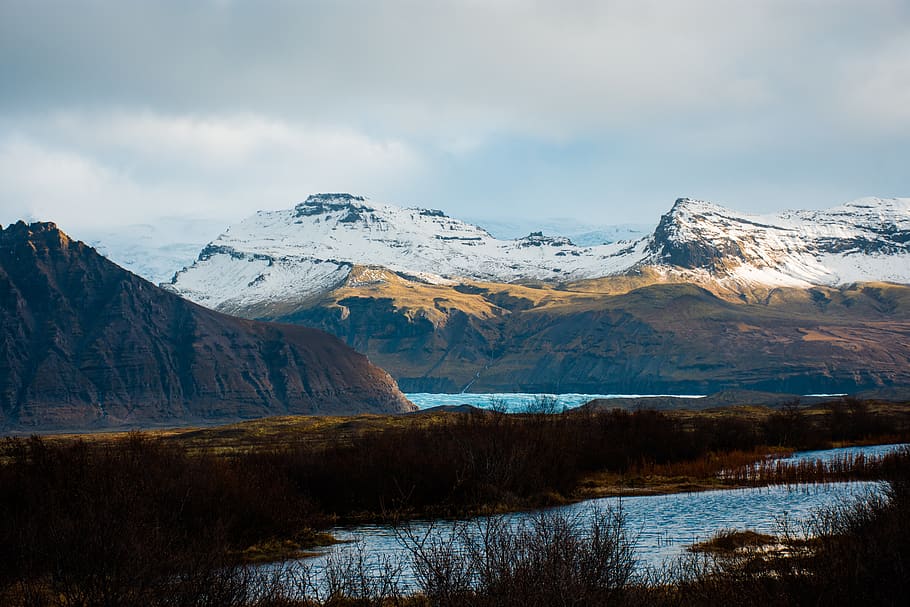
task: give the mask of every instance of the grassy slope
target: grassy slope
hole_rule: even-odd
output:
[[[638,276],[592,280],[562,285],[511,285],[488,283],[431,286],[382,270],[368,281],[352,280],[312,307],[280,315],[279,319],[313,325],[339,335],[397,378],[407,391],[458,391],[474,379],[473,391],[714,391],[733,388],[796,392],[821,391],[852,391],[890,384],[910,385],[910,287],[872,283],[837,289],[757,289],[737,296],[717,286],[673,283],[651,272]]]

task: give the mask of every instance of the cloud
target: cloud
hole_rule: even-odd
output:
[[[145,196],[135,185],[121,175],[81,155],[63,150],[47,148],[25,138],[15,137],[0,142],[0,200],[3,223],[9,223],[18,219],[55,221],[66,224],[77,224],[81,221],[101,220],[100,223],[122,221],[127,206]]]
[[[901,39],[891,42],[884,48],[876,48],[871,52],[852,59],[844,67],[839,99],[843,113],[851,118],[851,124],[861,130],[871,130],[874,136],[905,137],[910,133],[910,26]]]
[[[5,6],[0,33],[0,71],[10,85],[3,104],[19,108],[50,103],[74,107],[113,102],[130,106],[148,104],[170,114],[241,112],[347,125],[390,133],[447,139],[502,131],[551,137],[573,137],[590,131],[669,123],[708,113],[737,114],[826,104],[842,63],[858,50],[887,47],[889,41],[905,34],[894,27],[906,18],[906,8],[897,0],[784,1],[693,0],[686,2],[635,0],[560,2],[391,1],[379,3],[262,1],[254,5],[237,2],[175,4],[168,2],[18,3]]]
[[[42,120],[31,128],[42,131],[46,137],[63,141],[69,145],[90,148],[100,153],[109,151],[152,163],[168,162],[203,170],[257,170],[257,163],[268,161],[274,169],[277,163],[305,174],[323,175],[332,180],[340,174],[365,175],[392,173],[413,168],[418,164],[417,157],[407,144],[399,140],[373,138],[347,127],[302,124],[252,114],[170,115],[148,112],[113,111],[106,113],[63,112]]]
[[[111,225],[185,213],[236,220],[259,209],[288,207],[307,193],[353,188],[370,194],[421,171],[419,156],[406,144],[393,140],[378,140],[345,128],[335,129],[283,122],[250,115],[196,117],[120,112],[107,116],[69,112],[19,125],[16,132],[0,133],[0,210],[6,223],[24,214],[72,225],[94,224]]]
[[[758,211],[785,206],[824,206],[856,194],[907,194],[908,175],[892,158],[909,135],[910,5],[904,0],[577,0],[570,2],[535,0],[387,0],[382,2],[262,0],[254,3],[214,0],[189,3],[163,0],[0,2],[0,142],[6,163],[0,208],[5,216],[69,199],[105,199],[103,217],[189,209],[232,217],[260,208],[286,207],[313,191],[348,190],[396,202],[442,207],[452,212],[546,213],[555,195],[562,200],[559,211],[583,217],[609,207],[619,221],[652,221],[677,195],[708,196],[715,191],[731,204]],[[765,201],[765,189],[795,194]],[[828,201],[831,190],[845,193]]]

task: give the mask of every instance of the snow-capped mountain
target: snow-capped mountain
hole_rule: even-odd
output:
[[[684,275],[705,276],[730,283],[802,287],[817,285],[834,286],[864,281],[910,282],[910,198],[887,199],[865,198],[823,211],[787,211],[774,215],[751,215],[738,213],[710,203],[680,198],[668,214],[663,216],[647,247],[648,255],[638,263],[671,269]]]
[[[717,281],[728,288],[755,284],[802,287],[873,280],[910,283],[910,199],[862,199],[823,211],[791,211],[765,216],[743,214],[703,201],[680,198],[662,218],[653,233],[641,239],[594,246],[578,246],[565,237],[544,236],[540,231],[515,240],[499,240],[483,229],[445,215],[442,211],[378,204],[350,194],[318,194],[288,210],[260,212],[232,227],[203,249],[194,265],[177,273],[169,288],[205,306],[231,311],[266,302],[301,301],[343,285],[355,265],[381,266],[426,283],[441,284],[460,279],[497,282],[535,281],[562,282],[639,272],[647,267],[674,280]]]
[[[562,281],[600,276],[628,268],[628,260],[642,257],[647,241],[617,243],[592,247],[577,247],[568,238],[545,236],[539,231],[515,240],[498,240],[481,228],[444,215],[442,211],[371,203],[362,197],[345,194],[319,194],[310,197],[292,209],[259,213],[232,227],[203,249],[197,261],[190,267],[177,273],[170,287],[190,299],[210,307],[231,310],[266,301],[274,302],[308,298],[344,283],[354,265],[382,266],[428,283],[444,283],[454,278],[501,282],[525,280]]]

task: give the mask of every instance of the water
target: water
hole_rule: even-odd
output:
[[[849,482],[812,485],[777,486],[747,489],[735,489],[653,496],[636,496],[593,499],[553,509],[583,522],[596,510],[621,510],[625,518],[626,530],[634,541],[638,568],[658,567],[682,554],[689,545],[709,538],[718,531],[732,529],[741,530],[750,529],[761,533],[778,534],[785,519],[798,532],[816,511],[847,501],[882,492],[886,484],[878,482]],[[414,579],[408,563],[409,553],[400,538],[400,532],[388,525],[360,525],[334,528],[331,533],[341,540],[354,543],[335,546],[318,556],[300,561],[318,574],[330,554],[343,555],[344,551],[361,550],[370,563],[379,563],[385,558],[403,566],[401,581],[404,588],[412,587]],[[450,537],[455,524],[466,524],[468,529],[482,530],[485,518],[479,517],[466,522],[441,521],[413,521],[408,527],[415,536],[444,540]],[[856,454],[879,455],[896,450],[905,445],[881,445],[796,453],[789,459],[836,459],[848,451]],[[509,524],[518,525],[538,512],[508,514]]]
[[[910,443],[902,444],[879,445],[867,446],[857,446],[820,450],[804,451],[795,453],[789,457],[781,458],[777,461],[788,463],[797,463],[801,461],[813,461],[820,460],[826,463],[839,460],[846,456],[856,456],[861,454],[867,457],[875,457],[896,451],[902,448],[910,447]]]
[[[484,409],[501,408],[507,412],[518,412],[538,409],[545,401],[552,404],[555,411],[577,407],[595,399],[670,397],[684,399],[701,398],[705,395],[649,395],[627,394],[581,394],[575,393],[553,394],[523,393],[493,393],[479,394],[467,393],[453,394],[431,393],[410,393],[405,395],[420,409],[438,406],[470,405]]]

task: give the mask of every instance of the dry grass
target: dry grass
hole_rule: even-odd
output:
[[[189,452],[222,455],[286,448],[309,447],[316,449],[331,445],[351,444],[358,437],[397,428],[427,428],[444,421],[446,413],[417,415],[384,415],[366,414],[355,416],[279,416],[236,422],[218,426],[154,429],[142,430],[146,436],[182,446]],[[66,444],[79,441],[95,444],[117,443],[127,440],[134,431],[130,430],[115,430],[106,432],[49,434],[42,437],[48,444]]]
[[[694,544],[688,547],[688,551],[727,555],[731,555],[743,550],[760,548],[776,544],[779,540],[774,536],[749,530],[722,530],[708,540]]]
[[[769,447],[750,437],[753,447],[737,450],[738,437],[693,456],[668,460],[632,459],[620,469],[613,465],[596,464],[576,471],[576,479],[555,488],[543,488],[532,497],[487,496],[483,504],[484,511],[503,512],[523,507],[541,506],[607,496],[668,494],[780,483],[815,482],[875,477],[881,462],[863,458],[823,466],[812,463],[785,466],[770,457],[790,454],[792,447]],[[450,424],[461,424],[465,414],[441,411],[407,415],[366,415],[343,417],[286,416],[247,421],[215,427],[148,431],[147,436],[180,448],[191,454],[231,458],[245,454],[264,454],[291,451],[319,458],[340,448],[362,449],[392,449],[382,457],[427,459],[411,447],[415,442],[432,444],[441,450],[442,444],[420,436],[446,436]],[[781,411],[765,407],[743,406],[697,411],[668,411],[660,414],[682,433],[714,432],[726,426],[753,429],[765,427],[773,416],[781,416]],[[907,440],[910,412],[906,406],[884,403],[869,403],[869,415],[888,421],[883,425],[896,431],[815,446],[844,446],[848,444],[901,442]],[[46,436],[47,443],[63,445],[81,440],[98,446],[129,441],[128,432]],[[810,427],[824,427],[832,410],[826,405],[798,410]],[[479,423],[478,430],[493,422],[496,413],[479,412],[469,415]],[[579,420],[577,432],[588,434],[585,428],[598,417],[592,417],[590,422]],[[522,416],[507,416],[501,419],[521,424]],[[482,453],[483,441],[469,448]],[[494,436],[503,437],[502,430],[490,429]],[[395,436],[409,444],[403,452],[400,443]],[[456,460],[464,455],[453,452],[449,455]],[[579,433],[580,440],[594,440]],[[596,439],[590,449],[598,449]]]

